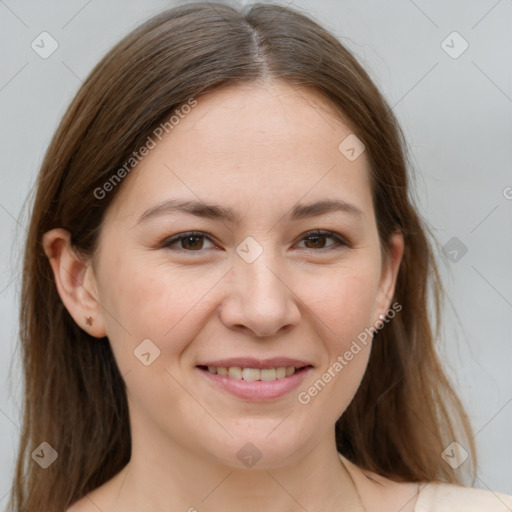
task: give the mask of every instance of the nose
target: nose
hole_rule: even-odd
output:
[[[267,258],[264,251],[253,263],[247,263],[239,257],[236,262],[228,280],[228,290],[220,308],[220,316],[224,325],[231,329],[249,331],[250,335],[260,337],[267,337],[279,334],[289,330],[299,322],[301,317],[297,296],[293,290],[282,265],[278,265],[275,259]]]

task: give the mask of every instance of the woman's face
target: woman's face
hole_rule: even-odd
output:
[[[334,424],[352,399],[365,372],[372,342],[357,341],[389,309],[401,253],[401,238],[395,237],[394,257],[383,267],[371,196],[367,158],[350,138],[340,145],[351,133],[317,92],[276,82],[231,87],[198,98],[198,103],[127,177],[107,213],[93,261],[94,293],[101,307],[96,322],[102,322],[126,385],[134,447],[163,451],[165,446],[235,467],[251,464],[246,456],[261,457],[259,468],[272,467],[291,461],[323,442],[334,442]],[[337,201],[346,208],[322,208],[322,201]],[[172,237],[192,231],[195,235],[172,241]],[[186,202],[188,211],[172,207]]]

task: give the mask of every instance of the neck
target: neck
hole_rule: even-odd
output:
[[[320,509],[325,512],[362,510],[358,495],[350,474],[338,457],[333,434],[300,456],[294,455],[287,464],[258,470],[258,463],[251,469],[239,469],[220,463],[215,459],[174,446],[166,446],[158,442],[138,442],[132,439],[132,456],[130,462],[112,481],[110,502],[102,510],[116,510],[144,512],[158,510],[181,510],[189,512],[200,512],[205,509],[210,512],[231,511],[259,512],[264,509],[279,512],[301,512]]]

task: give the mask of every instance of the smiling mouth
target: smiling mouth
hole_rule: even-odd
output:
[[[273,381],[282,379],[304,371],[313,366],[307,365],[299,368],[291,366],[285,367],[266,368],[262,369],[246,367],[220,367],[199,365],[198,368],[209,373],[227,377],[234,380],[255,381]]]

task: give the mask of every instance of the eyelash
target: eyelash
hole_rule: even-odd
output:
[[[348,241],[339,235],[330,231],[322,230],[314,230],[305,233],[300,241],[313,237],[320,237],[333,238],[336,242],[336,244],[318,249],[314,249],[304,248],[308,251],[315,252],[320,252],[337,249],[345,248],[350,248],[353,246]],[[161,242],[160,247],[168,249],[192,253],[197,252],[205,252],[201,249],[197,250],[189,250],[181,248],[173,248],[172,246],[187,238],[194,237],[200,238],[204,237],[208,239],[213,243],[214,243],[206,233],[197,231],[191,231],[174,236]]]

